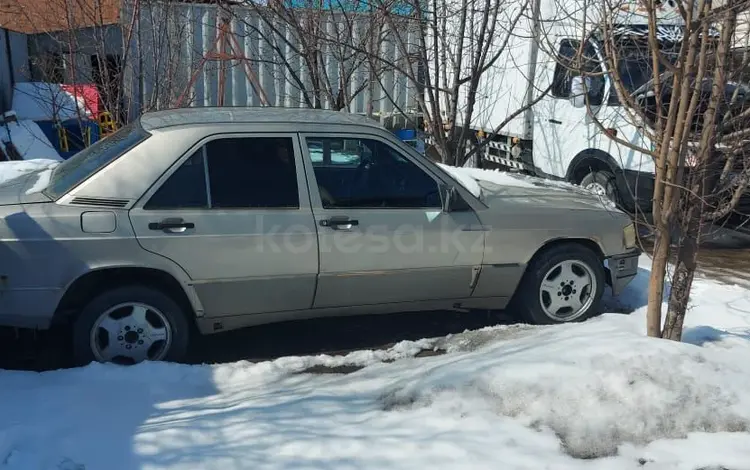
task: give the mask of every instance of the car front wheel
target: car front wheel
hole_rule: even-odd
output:
[[[620,198],[617,189],[615,175],[608,171],[590,171],[582,180],[580,184],[581,187],[609,200],[616,204],[620,203]]]
[[[81,366],[94,361],[131,365],[146,361],[178,361],[183,359],[187,351],[189,330],[184,311],[171,297],[157,290],[141,286],[126,286],[104,292],[93,299],[84,307],[73,326],[73,345],[75,362]]]
[[[534,324],[552,324],[582,321],[598,313],[605,283],[605,274],[603,264],[595,252],[581,245],[572,242],[551,247],[533,259],[527,269],[514,302],[523,314],[525,320]]]

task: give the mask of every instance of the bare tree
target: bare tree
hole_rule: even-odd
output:
[[[462,165],[468,157],[479,149],[474,133],[478,116],[486,112],[483,106],[491,106],[494,69],[516,34],[517,27],[531,22],[534,11],[531,0],[432,0],[428,2],[415,1],[373,0],[373,4],[384,24],[383,39],[384,44],[392,44],[396,52],[393,56],[371,55],[371,60],[393,69],[406,76],[416,90],[415,97],[425,127],[432,140],[432,147],[442,162]],[[496,133],[528,107],[528,103],[516,110],[508,110],[508,116],[503,122],[485,131],[491,134]],[[533,101],[541,99],[545,92],[541,90]],[[532,77],[524,86],[533,87]],[[466,154],[473,143],[475,149]]]
[[[325,3],[312,0],[301,0],[297,2],[272,2],[268,3],[248,2],[239,7],[229,4],[223,4],[244,26],[246,33],[262,40],[270,54],[259,54],[258,61],[267,63],[281,70],[283,77],[279,77],[291,86],[299,97],[299,102],[291,104],[314,108],[348,109],[355,98],[362,93],[371,91],[374,78],[382,73],[383,65],[372,67],[368,54],[377,44],[382,22],[378,20],[364,0],[344,3],[335,2]]]
[[[750,1],[730,0],[722,5],[715,5],[709,0],[663,2],[656,0],[641,0],[637,3],[609,1],[591,4],[598,20],[591,26],[606,61],[604,73],[585,67],[587,60],[583,46],[576,60],[567,62],[583,80],[590,117],[605,131],[602,117],[590,100],[599,84],[608,79],[619,102],[621,116],[641,132],[643,138],[637,142],[610,132],[608,136],[623,148],[629,148],[653,160],[655,170],[652,212],[654,242],[647,315],[647,331],[650,336],[680,340],[701,241],[714,225],[737,217],[736,209],[747,193],[750,173],[750,110],[747,68],[749,56],[746,52],[738,59],[732,48],[739,15],[750,8]],[[674,261],[666,320],[662,328],[662,306],[665,281],[668,277],[670,260]],[[647,18],[638,32],[627,25],[634,14]],[[582,44],[592,38],[584,36]]]
[[[45,3],[44,8],[29,8],[28,0],[11,0],[4,6],[26,24],[31,32],[29,36],[31,75],[34,81],[55,84],[63,83],[73,85],[94,84],[98,92],[100,112],[108,112],[118,126],[145,110],[159,109],[172,106],[185,82],[177,79],[183,65],[180,59],[188,25],[180,21],[174,11],[179,7],[173,2],[161,2],[154,0],[127,0],[123,2],[108,0],[55,0]]]
[[[123,38],[123,57],[121,86],[126,100],[124,104],[130,118],[137,116],[144,112],[176,107],[187,88],[190,74],[194,65],[192,58],[204,55],[207,49],[193,43],[191,36],[198,25],[205,27],[201,18],[196,18],[190,14],[189,4],[156,0],[126,0],[123,5],[123,12],[120,20]],[[193,94],[179,106],[191,106],[196,98]]]

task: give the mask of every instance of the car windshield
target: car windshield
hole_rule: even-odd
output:
[[[95,143],[57,166],[44,193],[53,199],[57,199],[84,181],[104,167],[147,138],[149,134],[141,127],[139,121],[137,120],[120,129],[111,135]]]

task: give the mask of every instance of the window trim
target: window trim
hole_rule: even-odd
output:
[[[560,99],[562,100],[569,99],[570,95],[570,81],[572,78],[565,67],[560,60],[563,57],[562,50],[564,44],[573,45],[574,53],[575,54],[575,43],[580,47],[580,40],[566,37],[561,37],[556,43],[554,51],[554,56],[552,57],[554,65],[552,73],[552,87],[549,94],[555,99]],[[561,95],[555,92],[557,91],[556,82],[558,78],[558,73],[559,69],[568,78],[564,81],[569,84],[565,90],[565,95]],[[575,55],[572,57],[564,57],[567,59],[573,59]]]
[[[310,201],[305,191],[307,191],[307,179],[304,171],[300,145],[295,132],[228,132],[207,134],[199,139],[172,163],[151,185],[137,201],[132,208],[141,210],[147,213],[170,212],[176,211],[207,214],[230,213],[241,211],[251,211],[255,213],[285,211],[283,212],[310,210]],[[146,209],[146,205],[154,195],[177,170],[197,151],[202,148],[205,157],[205,145],[211,141],[229,138],[289,138],[292,142],[297,180],[298,200],[298,207],[275,207],[211,208],[211,201],[209,175],[207,171],[205,172],[208,208],[156,208]],[[204,165],[207,165],[207,159],[204,158]]]
[[[366,139],[376,141],[390,148],[421,170],[434,181],[439,191],[440,184],[453,184],[453,181],[446,181],[425,164],[414,157],[390,140],[377,133],[372,132],[334,132],[330,131],[312,132],[299,132],[299,143],[307,178],[307,182],[313,207],[319,210],[344,212],[348,210],[364,211],[369,210],[418,210],[422,211],[431,210],[440,210],[440,207],[425,206],[415,207],[354,207],[328,208],[324,207],[315,176],[313,163],[306,142],[306,138],[313,138]]]

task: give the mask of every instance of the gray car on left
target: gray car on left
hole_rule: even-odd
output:
[[[377,123],[364,117],[332,111],[246,108],[196,108],[148,113],[57,166],[51,173],[37,172],[0,184],[0,326],[46,329],[57,322],[70,324],[76,361],[137,363],[146,360],[180,360],[186,355],[191,332],[207,334],[271,322],[329,316],[416,311],[502,309],[515,302],[513,310],[530,323],[551,324],[585,320],[598,312],[606,284],[617,296],[636,275],[639,253],[632,221],[624,213],[604,206],[596,196],[586,191],[553,187],[540,182],[518,186],[477,182],[476,187],[414,151]]]

